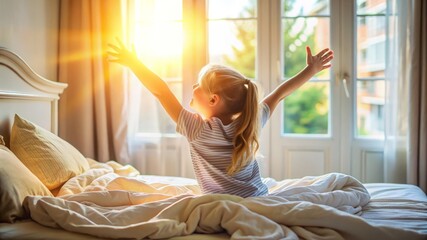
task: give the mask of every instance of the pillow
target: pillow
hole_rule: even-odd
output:
[[[60,186],[72,177],[80,174],[89,169],[89,164],[83,155],[69,143],[47,130],[15,114],[14,125],[13,123],[10,140],[10,148],[26,167],[50,190],[52,190]]]
[[[22,162],[4,145],[0,145],[0,222],[8,222],[12,223],[17,219],[23,218],[27,217],[23,208],[22,203],[25,197],[30,195],[53,196],[50,192],[34,174],[24,166]]]

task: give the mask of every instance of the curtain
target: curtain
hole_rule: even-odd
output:
[[[410,106],[409,117],[410,115],[409,147],[407,176],[408,182],[419,186],[427,193],[427,2],[424,0],[412,0],[412,27],[410,35],[412,48],[410,52],[411,59],[410,78]]]
[[[426,69],[427,65],[426,56],[427,43],[426,32],[427,26],[426,21],[426,3],[421,0],[404,1],[394,0],[389,0],[388,23],[389,23],[388,34],[389,39],[388,48],[389,55],[387,64],[386,81],[385,114],[385,141],[384,152],[385,182],[408,183],[418,185],[426,192],[427,157],[426,153],[427,143],[426,139],[427,135],[427,118],[426,114],[427,108],[426,90],[427,80]]]
[[[109,42],[113,42],[115,37],[123,37],[123,25],[122,16],[123,2],[119,0],[61,0],[60,5],[59,56],[58,80],[69,84],[62,97],[59,106],[59,135],[74,146],[85,156],[102,162],[113,160],[125,163],[129,160],[127,146],[127,83],[124,77],[123,68],[117,64],[107,63],[105,53]]]

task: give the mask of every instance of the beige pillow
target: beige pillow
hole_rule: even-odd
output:
[[[17,219],[21,219],[27,217],[23,208],[22,203],[25,197],[31,195],[52,196],[51,192],[47,189],[39,179],[29,170],[22,163],[6,146],[0,145],[0,222],[13,222]]]
[[[10,142],[10,148],[28,169],[50,190],[54,189],[60,186],[72,177],[80,174],[89,169],[89,164],[83,155],[69,143],[49,131],[26,120],[15,114],[14,123],[12,127]]]

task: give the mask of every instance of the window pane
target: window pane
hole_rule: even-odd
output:
[[[384,110],[385,80],[379,80],[377,81],[357,81],[357,134],[360,136],[379,137],[383,137],[384,131]]]
[[[296,74],[306,66],[306,51],[305,47],[309,46],[314,54],[325,48],[330,46],[330,22],[329,18],[323,17],[313,17],[305,18],[299,17],[301,18],[286,18],[282,20],[283,32],[284,56],[283,69],[284,79],[288,79]],[[330,73],[330,69],[322,71],[315,76],[318,78],[325,79],[329,79]]]
[[[301,16],[310,16],[329,15],[330,10],[329,9],[329,0],[303,0],[305,1],[297,0],[282,0],[282,3],[284,7],[283,10],[282,16],[292,17]]]
[[[249,78],[255,78],[256,41],[256,21],[251,20],[247,21],[238,20],[236,21],[230,21],[215,21],[209,23],[209,61],[211,62],[223,64],[233,67]]]
[[[382,14],[386,13],[386,0],[357,0],[357,14]]]
[[[357,67],[357,74],[358,78],[377,77],[384,77],[385,73],[386,41],[386,16],[371,16],[369,17],[358,17],[357,26],[357,60],[358,64]]]
[[[144,21],[149,21],[158,20],[162,21],[166,20],[170,21],[171,20],[182,20],[182,5],[181,0],[136,0],[134,4],[135,8],[135,19],[137,22]]]
[[[209,30],[209,62],[223,64],[234,68],[249,78],[255,78],[256,74],[256,38],[257,30],[256,32],[257,24],[256,19],[250,19],[244,20],[240,19],[238,20],[210,20],[208,24]],[[248,8],[244,11],[253,11]],[[228,3],[233,1],[227,1]],[[252,6],[253,9],[256,6]],[[238,13],[243,15],[243,13]]]
[[[282,59],[282,79],[286,80],[294,76],[306,66],[306,46],[310,47],[313,54],[317,54],[321,50],[330,46],[330,13],[329,0],[310,0],[306,1],[286,0],[282,0],[282,42],[283,46]],[[328,134],[329,117],[330,69],[319,72],[313,79],[318,80],[306,83],[301,87],[285,99],[284,103],[283,120],[283,134]]]
[[[284,100],[284,111],[283,133],[288,134],[328,134],[329,97],[330,87],[329,82],[308,82],[293,93]]]
[[[387,11],[387,0],[357,0],[357,61],[356,67],[357,75],[357,92],[356,121],[357,123],[356,136],[363,137],[384,137],[384,107],[385,81],[386,59],[387,35],[387,18],[385,14]]]
[[[135,48],[140,58],[143,59],[144,63],[160,76],[164,78],[171,78],[181,77],[182,73],[182,31],[183,33],[182,22],[141,22],[136,24],[135,37],[134,36]]]
[[[254,18],[257,16],[256,9],[256,0],[209,0],[208,3],[208,18],[211,19],[239,18]]]

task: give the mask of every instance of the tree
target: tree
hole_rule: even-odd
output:
[[[319,86],[312,86],[306,87],[305,85],[284,100],[284,132],[287,133],[312,134],[327,134],[328,116],[327,108],[328,104],[327,99],[325,96],[326,85],[321,85]]]

